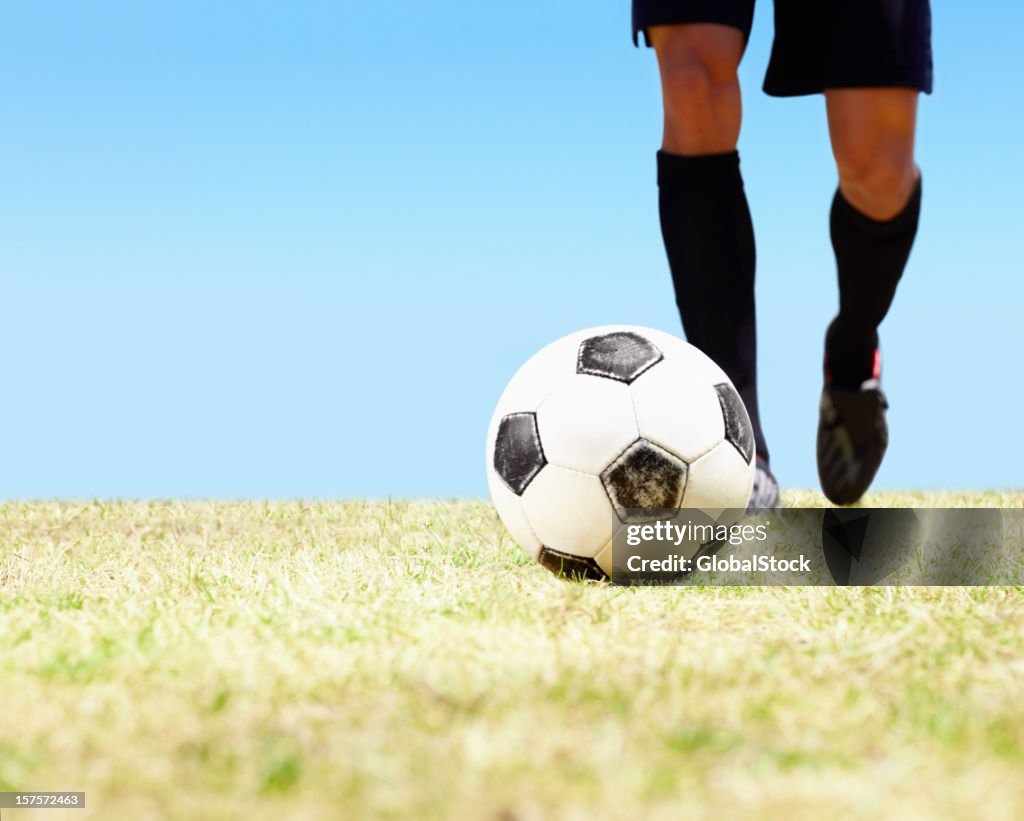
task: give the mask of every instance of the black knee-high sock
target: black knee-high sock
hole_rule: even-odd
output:
[[[712,358],[730,377],[746,405],[753,427],[757,454],[767,460],[768,453],[759,417],[756,380],[756,330],[754,296],[755,248],[753,228],[736,152],[697,156],[682,156],[659,151],[657,156],[660,222],[680,313],[687,340]]]
[[[891,220],[875,221],[857,210],[837,190],[833,203],[830,222],[832,242],[837,262],[840,309],[826,332],[826,354],[832,383],[841,387],[856,389],[873,375],[874,353],[878,345],[877,329],[891,306],[899,280],[907,263],[918,225],[921,200],[921,183],[919,179],[904,209]]]

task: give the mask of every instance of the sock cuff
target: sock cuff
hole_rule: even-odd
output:
[[[851,226],[860,232],[881,239],[895,238],[915,234],[918,225],[922,195],[922,178],[920,172],[905,207],[897,214],[888,220],[876,220],[860,211],[847,200],[838,187],[834,197],[831,216],[834,225],[837,219]]]
[[[714,154],[685,156],[658,150],[657,155],[657,181],[659,187],[669,186],[690,190],[699,190],[715,188],[725,184],[734,183],[742,186],[738,151]]]

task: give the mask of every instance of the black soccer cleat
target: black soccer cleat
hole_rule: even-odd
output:
[[[888,430],[886,416],[888,403],[880,387],[880,355],[876,350],[872,378],[863,382],[859,389],[847,389],[832,385],[826,360],[825,382],[820,401],[817,440],[817,462],[819,478],[823,492],[830,501],[838,505],[852,504],[861,498],[872,482],[880,466],[888,445]]]
[[[768,464],[763,458],[757,456],[754,480],[746,511],[749,515],[767,510],[775,509],[779,504],[780,494],[778,482],[772,473]]]

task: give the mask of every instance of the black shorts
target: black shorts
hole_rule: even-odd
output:
[[[763,89],[773,96],[791,96],[818,93],[831,88],[910,87],[930,94],[932,87],[931,21],[929,0],[774,0],[775,36]],[[738,28],[748,38],[753,17],[754,0],[633,0],[633,40],[638,43],[638,35],[651,26],[691,23],[720,23]]]

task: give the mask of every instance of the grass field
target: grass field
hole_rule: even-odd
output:
[[[85,790],[87,810],[3,811],[2,819],[169,818],[614,818],[1019,818],[1024,804],[1024,601],[1021,588],[623,588],[562,582],[534,564],[508,540],[489,503],[44,503],[0,505],[0,790]],[[1022,506],[1024,495],[877,495],[869,504]],[[788,504],[815,504],[819,496],[787,496]]]

